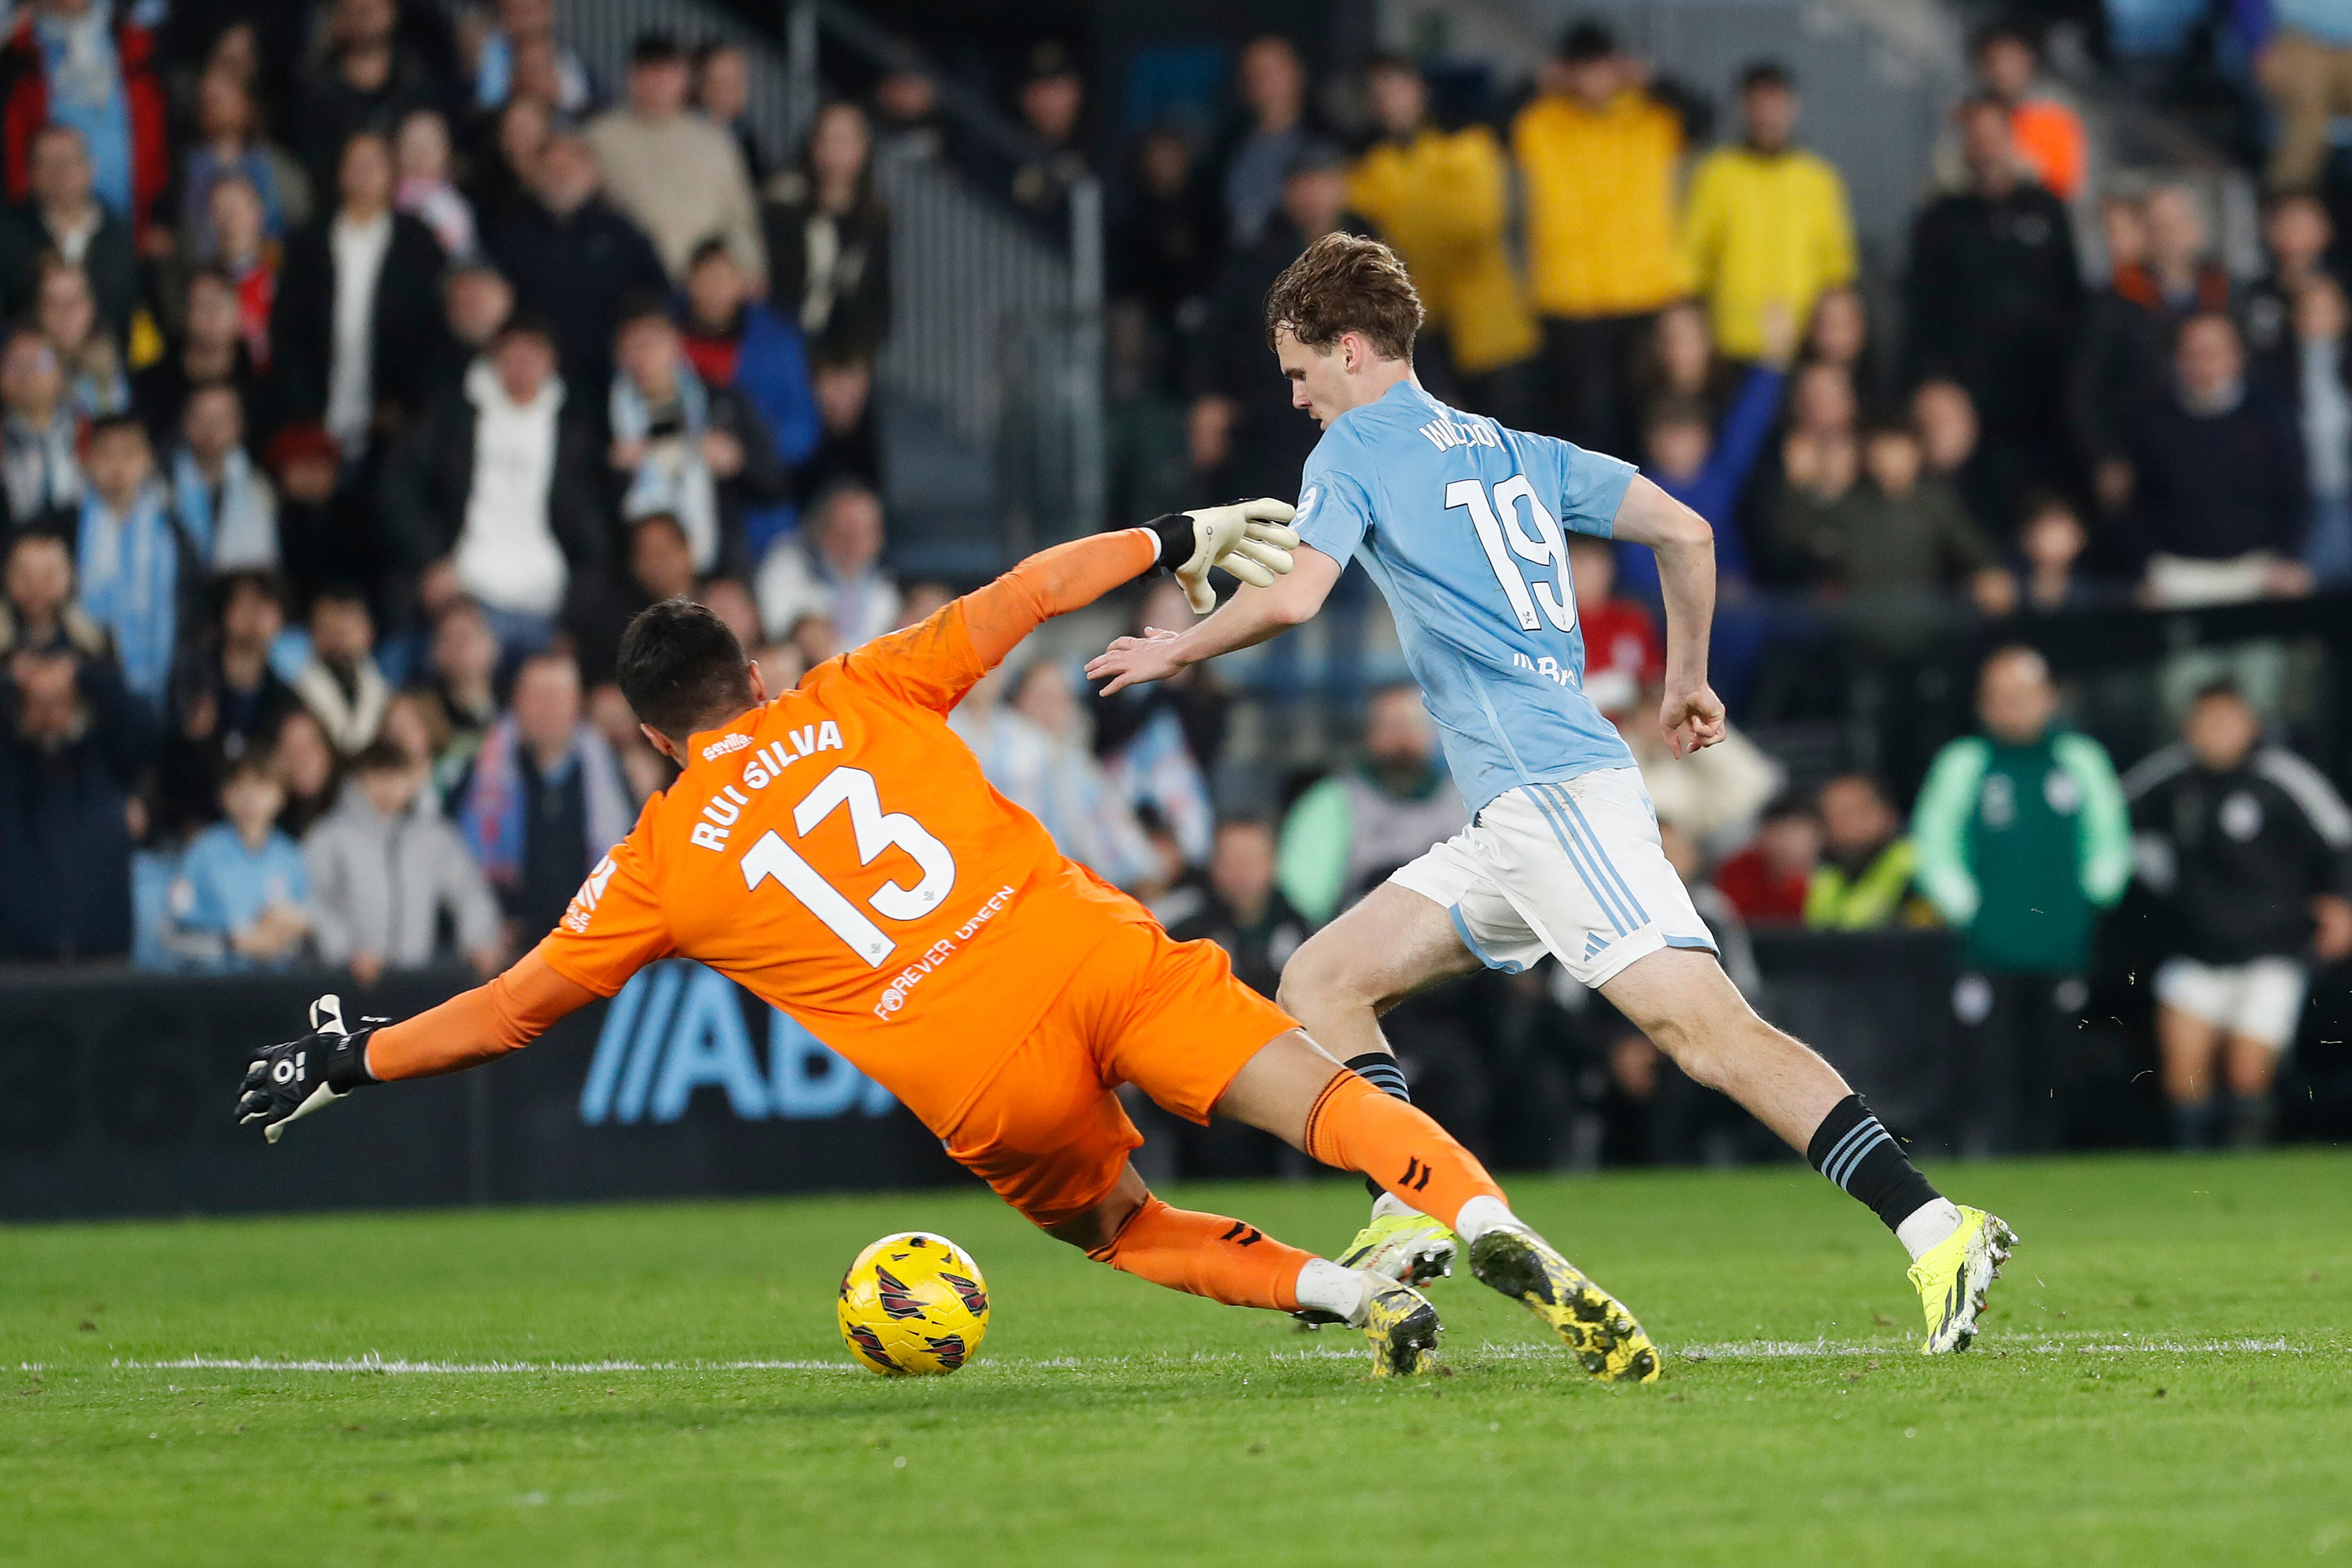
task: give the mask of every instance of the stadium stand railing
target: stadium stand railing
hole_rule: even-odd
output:
[[[893,321],[876,374],[894,561],[906,575],[982,576],[1035,545],[1093,531],[1101,522],[1105,484],[1101,419],[1102,191],[1095,180],[1077,183],[1062,233],[1050,236],[950,163],[888,157],[877,161],[876,180],[892,216]],[[562,37],[605,81],[622,81],[634,39],[646,31],[665,31],[689,44],[723,40],[743,47],[751,66],[751,121],[762,145],[781,163],[789,156],[824,93],[828,58],[868,70],[906,56],[906,49],[853,8],[829,0],[797,0],[784,14],[783,45],[704,0],[569,0],[559,14]],[[984,100],[934,70],[939,106],[954,132],[1016,163],[1033,149],[1023,132]]]

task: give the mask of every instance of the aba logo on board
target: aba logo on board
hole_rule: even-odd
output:
[[[739,1120],[821,1120],[849,1115],[883,1116],[896,1104],[895,1099],[788,1016],[769,1007],[757,1010],[766,1022],[765,1050],[760,1050],[746,1019],[746,993],[717,973],[691,961],[672,960],[642,970],[613,1001],[605,1013],[580,1101],[580,1118],[589,1126],[676,1122],[684,1117],[698,1090],[716,1089]]]

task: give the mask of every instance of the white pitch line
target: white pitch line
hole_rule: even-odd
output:
[[[195,1356],[151,1360],[115,1358],[110,1364],[124,1370],[219,1370],[300,1373],[349,1373],[394,1374],[587,1374],[646,1372],[772,1371],[850,1372],[857,1369],[852,1363],[812,1360],[745,1360],[702,1362],[612,1360],[569,1362],[495,1361],[491,1362],[389,1359],[371,1354],[363,1357],[333,1359],[288,1359]]]
[[[861,1370],[848,1361],[752,1359],[709,1361],[462,1361],[383,1357],[373,1354],[349,1358],[291,1358],[194,1356],[148,1360],[117,1357],[109,1364],[120,1370],[230,1371],[402,1375],[589,1375],[620,1373],[778,1371],[840,1373]],[[2081,1337],[1978,1341],[1978,1351],[2034,1355],[2092,1354],[2166,1354],[2183,1355],[2326,1353],[2282,1338],[2105,1340]],[[1669,1359],[1679,1362],[1809,1360],[1909,1354],[1909,1342],[1867,1343],[1752,1340],[1663,1346]],[[1240,1352],[1193,1352],[1188,1361],[1248,1363],[1265,1359],[1357,1361],[1361,1351],[1315,1347],[1275,1352],[1265,1357]],[[1080,1370],[1089,1365],[1130,1365],[1158,1358],[1124,1356],[1077,1358],[1065,1355],[1031,1361],[996,1358],[974,1364],[1003,1370]],[[1465,1362],[1555,1360],[1559,1352],[1550,1345],[1487,1343],[1454,1352]],[[22,1363],[20,1370],[43,1370],[37,1363]]]
[[[2308,1354],[2312,1348],[2294,1344],[2284,1338],[2188,1341],[2155,1340],[2105,1341],[2085,1339],[2063,1342],[2055,1338],[2008,1341],[1979,1337],[1974,1352],[2000,1352],[2021,1354],[2089,1354],[2150,1353],[2195,1354],[2257,1353]],[[1686,1361],[1801,1359],[1911,1353],[1910,1342],[1869,1344],[1810,1342],[1750,1341],[1670,1347],[1667,1353]]]

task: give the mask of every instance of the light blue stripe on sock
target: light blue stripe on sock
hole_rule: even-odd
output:
[[[1868,1118],[1849,1130],[1832,1148],[1824,1159],[1821,1167],[1822,1173],[1835,1184],[1843,1186],[1843,1183],[1836,1173],[1845,1154],[1877,1124],[1874,1118]]]
[[[1860,1163],[1881,1143],[1892,1142],[1891,1135],[1874,1120],[1865,1125],[1868,1134],[1835,1162],[1835,1173],[1832,1178],[1841,1188],[1844,1189]]]

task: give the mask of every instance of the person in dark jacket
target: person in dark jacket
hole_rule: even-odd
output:
[[[740,388],[708,384],[688,359],[667,310],[658,298],[648,298],[624,308],[615,336],[615,372],[608,399],[611,468],[624,489],[620,512],[625,521],[662,510],[677,518],[688,534],[698,575],[744,576],[751,565],[745,546],[745,510],[783,500],[790,483],[759,411]]]
[[[2021,179],[2005,104],[1982,95],[1961,106],[1959,117],[1970,184],[1929,205],[1914,226],[1907,297],[1916,377],[1948,375],[1967,389],[1983,416],[1985,445],[2011,450],[1995,466],[2053,479],[2064,477],[2070,464],[2063,422],[2066,354],[2081,306],[2082,282],[2066,208],[2051,192]]]
[[[426,65],[401,35],[398,0],[344,0],[328,10],[330,63],[309,78],[291,123],[300,129],[296,150],[320,189],[332,183],[342,150],[352,137],[364,132],[389,139],[412,110],[443,108],[445,95]]]
[[[1921,445],[1910,426],[1889,421],[1866,430],[1863,443],[1864,478],[1826,506],[1796,488],[1784,490],[1773,513],[1774,544],[1786,559],[1801,563],[1808,583],[1821,593],[1851,596],[1885,632],[1907,634],[1934,590],[1965,588],[1987,615],[2000,616],[2014,605],[2014,582],[1998,564],[1995,552],[1950,489],[1923,475]]]
[[[111,637],[76,601],[73,542],[64,534],[47,528],[20,528],[6,536],[4,568],[0,568],[0,662],[21,653],[63,654],[114,665]]]
[[[2147,405],[2163,395],[2168,384],[2172,350],[2180,325],[2192,315],[2229,311],[2233,289],[2228,274],[2210,258],[2210,232],[2194,195],[2183,186],[2160,186],[2135,206],[2118,198],[2103,207],[2113,272],[2110,285],[2088,301],[2071,385],[2073,424],[2097,494],[2112,509],[2126,495],[2133,422]]]
[[[2295,557],[2307,521],[2309,503],[2302,440],[2291,410],[2276,394],[2248,380],[2239,332],[2228,315],[2195,315],[2179,330],[2173,394],[2147,406],[2137,425],[2132,447],[2131,553],[2147,567],[2147,589],[2162,602],[2242,599],[2305,590],[2310,576]]]
[[[131,951],[131,931],[130,794],[155,748],[155,719],[103,664],[66,656],[28,654],[11,658],[0,685],[0,884],[20,895],[0,900],[0,958],[50,961],[123,957]]]
[[[1033,47],[1013,102],[1023,128],[1032,141],[1024,155],[1006,162],[1001,176],[1014,205],[1048,235],[1057,235],[1066,228],[1072,190],[1093,174],[1087,153],[1084,122],[1087,94],[1086,79],[1072,50],[1057,39],[1045,39]]]
[[[714,236],[698,246],[689,261],[679,322],[682,351],[706,385],[734,389],[742,395],[761,416],[778,461],[789,468],[807,459],[820,437],[820,420],[801,331],[765,305],[748,298],[748,280],[725,241]],[[796,526],[796,510],[789,499],[746,510],[745,534],[750,559],[759,560],[771,542]]]
[[[146,422],[159,446],[178,433],[184,406],[193,388],[226,382],[237,390],[254,447],[263,448],[275,430],[275,413],[268,385],[255,365],[244,338],[236,287],[219,268],[204,265],[187,274],[180,339],[159,359],[131,375],[132,407]]]
[[[2278,1057],[2297,1034],[2308,984],[2307,962],[2336,963],[2352,954],[2352,810],[2320,772],[2283,746],[2263,742],[2261,719],[2235,687],[2223,681],[2201,689],[2188,713],[2180,742],[2152,754],[2122,780],[2131,804],[2137,875],[2170,915],[2171,950],[2154,979],[2163,1089],[2173,1109],[2177,1145],[2188,1151],[2210,1143],[2219,1109],[2217,1071],[2228,1089],[2231,1142],[2246,1147],[2266,1142],[2273,1115],[2271,1093]]]
[[[93,194],[93,169],[80,134],[68,125],[52,122],[33,136],[28,152],[30,198],[0,213],[0,316],[16,319],[30,313],[37,292],[42,255],[51,252],[79,264],[88,275],[101,324],[120,342],[127,339],[139,289],[139,262],[129,222],[112,213]]]
[[[2309,286],[2344,281],[2331,258],[2336,247],[2336,229],[2328,208],[2316,191],[2300,190],[2276,194],[2263,214],[2262,234],[2268,266],[2264,274],[2241,291],[2238,307],[2254,376],[2284,385],[2292,384],[2296,374],[2296,336],[2293,322],[2296,301]]]
[[[691,548],[684,530],[674,515],[656,510],[629,524],[625,570],[587,573],[575,579],[564,612],[563,626],[572,639],[583,681],[592,689],[615,679],[620,643],[632,618],[661,599],[693,597],[696,584]]]
[[[576,134],[552,137],[540,158],[532,198],[489,229],[485,246],[505,277],[513,281],[522,302],[536,306],[556,322],[562,374],[582,398],[601,398],[611,380],[614,332],[623,301],[667,289],[667,278],[650,242],[627,218],[598,195],[600,175],[593,154]]]
[[[1254,817],[1229,817],[1218,824],[1207,868],[1207,906],[1171,928],[1170,935],[1179,942],[1211,939],[1228,952],[1235,977],[1268,998],[1276,994],[1284,965],[1309,934],[1310,925],[1276,885],[1276,835],[1270,822]]]
[[[795,503],[804,508],[818,495],[844,481],[853,481],[879,491],[882,484],[882,455],[872,400],[873,364],[871,361],[853,353],[814,357],[810,380],[819,416],[819,439],[793,472]]]
[[[1109,239],[1114,292],[1142,304],[1157,331],[1171,341],[1181,333],[1183,318],[1199,314],[1204,291],[1215,279],[1223,247],[1223,205],[1197,164],[1192,142],[1180,125],[1165,124],[1148,130],[1136,149],[1134,188],[1128,209]]]
[[[512,285],[493,265],[479,258],[453,264],[443,276],[442,330],[435,345],[433,359],[425,374],[425,404],[461,385],[475,359],[489,351],[493,337],[513,312],[517,297]]]
[[[1369,236],[1370,227],[1345,212],[1347,161],[1336,144],[1314,143],[1296,158],[1283,184],[1280,207],[1252,245],[1230,254],[1210,304],[1194,365],[1189,433],[1193,466],[1218,493],[1294,497],[1301,467],[1321,436],[1313,419],[1291,406],[1288,383],[1267,368],[1264,301],[1274,280],[1316,239],[1337,230]]]
[[[304,606],[331,586],[382,581],[396,565],[396,553],[384,546],[370,492],[360,486],[341,481],[345,466],[340,447],[320,425],[291,425],[277,432],[265,450],[264,465],[276,489],[280,566],[289,580],[290,603]]]
[[[1235,978],[1267,997],[1275,995],[1282,966],[1305,940],[1311,928],[1275,884],[1275,833],[1270,824],[1259,818],[1234,817],[1218,824],[1205,876],[1186,879],[1179,888],[1198,901],[1194,910],[1170,922],[1170,933],[1177,941],[1212,940],[1228,954]],[[1223,1175],[1274,1174],[1273,1153],[1263,1138],[1221,1127],[1194,1128],[1177,1123],[1163,1125],[1168,1141],[1177,1144],[1187,1173]]]
[[[286,423],[322,422],[349,455],[358,456],[375,437],[391,435],[417,410],[439,323],[439,279],[446,259],[440,245],[422,221],[391,208],[394,167],[389,144],[380,133],[362,131],[344,145],[340,165],[341,204],[331,215],[293,236],[288,246],[271,319],[273,375]],[[363,322],[338,311],[339,291],[362,287],[373,300]]]
[[[159,767],[157,826],[174,834],[215,819],[218,787],[228,765],[254,753],[268,753],[286,716],[299,707],[299,699],[269,665],[271,647],[285,625],[285,585],[274,574],[244,570],[221,578],[215,587],[219,609],[207,646],[176,698],[173,728],[164,740]]]
[[[777,312],[796,322],[814,354],[875,356],[887,334],[890,314],[888,218],[873,188],[873,137],[863,110],[849,102],[835,102],[819,110],[798,167],[772,181],[761,220],[770,271],[769,298]]]
[[[405,569],[446,582],[428,584],[423,597],[434,605],[459,593],[479,603],[509,660],[544,647],[574,574],[601,569],[609,553],[606,488],[594,424],[555,369],[554,328],[541,313],[519,308],[470,369],[460,390],[444,394],[405,437],[384,472],[380,500],[383,527]]]

